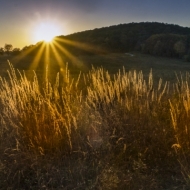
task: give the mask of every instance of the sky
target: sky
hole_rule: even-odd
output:
[[[52,28],[58,29],[56,35],[65,35],[86,30],[120,24],[134,22],[160,22],[180,25],[181,26],[190,27],[190,0],[0,0],[0,47],[4,47],[5,44],[12,44],[13,47],[22,48],[29,45],[37,43],[40,40],[36,36],[42,24],[47,23],[51,24]],[[46,35],[50,29],[45,29],[47,30],[40,35]]]

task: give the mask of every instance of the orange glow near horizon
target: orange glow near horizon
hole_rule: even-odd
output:
[[[89,52],[94,52],[99,51],[104,52],[106,51],[100,48],[97,48],[97,47],[90,44],[90,45],[88,44],[75,41],[73,41],[66,39],[55,38],[55,42],[56,40],[58,44],[58,42],[64,42],[62,43],[68,44],[70,45]]]
[[[65,70],[66,64],[69,61],[67,60],[71,61],[71,65],[74,66],[79,69],[84,68],[85,68],[85,66],[82,61],[71,52],[67,49],[67,45],[75,47],[75,48],[83,50],[89,52],[102,52],[104,51],[98,48],[99,47],[93,46],[88,44],[65,39],[61,37],[56,37],[50,42],[52,43],[47,43],[43,41],[33,46],[29,47],[22,53],[15,58],[15,62],[19,62],[23,59],[28,57],[26,56],[33,56],[33,59],[30,64],[29,69],[30,70],[36,70],[41,63],[44,66],[40,67],[42,66],[39,67],[44,69],[43,73],[45,76],[46,69],[48,66],[48,73],[55,72],[50,70],[55,66],[50,64],[53,60],[53,64],[57,64],[56,68],[60,70],[57,71],[63,74]]]
[[[44,43],[43,43],[38,52],[36,56],[30,66],[30,69],[31,67],[34,71],[36,69],[39,63],[41,58],[42,58],[42,55],[46,46],[45,45]]]
[[[69,57],[72,61],[73,62],[77,65],[75,66],[81,66],[82,64],[80,60],[79,60],[74,56],[66,49],[57,42],[55,41],[53,44],[55,47],[57,49],[64,53],[67,57]]]

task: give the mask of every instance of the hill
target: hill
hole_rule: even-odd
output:
[[[114,26],[107,27],[91,30],[80,32],[65,36],[60,36],[54,39],[60,41],[69,40],[73,42],[81,42],[86,44],[95,46],[97,49],[97,51],[121,52],[134,51],[139,51],[150,54],[155,55],[171,57],[176,57],[183,58],[189,61],[190,49],[190,28],[186,27],[182,27],[177,25],[172,24],[168,24],[153,22],[143,22],[141,23],[136,23],[122,24]],[[75,49],[76,53],[78,51]],[[65,43],[68,47],[71,48]]]
[[[134,51],[138,51],[144,53],[159,56],[171,57],[184,59],[186,61],[190,61],[190,28],[186,27],[182,27],[177,25],[171,24],[152,22],[140,22],[142,23],[137,23],[121,24],[113,26],[79,32],[65,36],[58,36],[54,38],[54,41],[60,51],[62,51],[62,55],[68,57],[68,52],[75,56],[80,55],[89,54],[87,55],[107,53],[110,52],[114,53]],[[40,42],[35,45],[25,46],[22,51],[27,53],[30,52],[29,55],[34,55],[38,53],[40,49],[44,42]]]

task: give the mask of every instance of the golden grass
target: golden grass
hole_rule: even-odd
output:
[[[184,79],[177,79],[176,83],[163,82],[161,78],[158,83],[154,84],[153,75],[151,70],[147,80],[144,79],[142,71],[138,72],[134,71],[125,72],[125,68],[112,75],[103,68],[93,69],[86,74],[80,74],[76,80],[71,79],[67,68],[58,74],[54,84],[49,82],[47,70],[45,80],[41,84],[35,72],[32,81],[28,80],[24,72],[16,71],[10,63],[9,78],[0,78],[0,178],[0,189],[101,189],[150,189],[189,188],[189,178],[190,170],[189,166],[190,150],[189,109],[190,111],[189,75]]]

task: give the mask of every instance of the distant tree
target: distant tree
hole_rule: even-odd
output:
[[[28,46],[24,46],[22,49],[22,51],[26,51],[29,47]]]
[[[31,45],[23,47],[21,51],[23,52],[27,52],[33,50],[31,49],[35,49],[35,45]]]
[[[186,53],[188,48],[187,47],[187,38],[185,35],[169,34],[155,34],[157,35],[153,35],[146,40],[145,43],[143,50],[144,53],[146,53],[160,56],[175,57],[183,57]]]
[[[7,54],[9,55],[13,48],[13,45],[11,44],[5,44],[4,48]]]
[[[158,56],[162,55],[163,47],[163,45],[164,47],[163,42],[161,42],[158,38],[158,40],[155,44],[153,48],[153,53],[154,55],[158,55]]]
[[[14,48],[12,51],[13,56],[14,55],[18,55],[20,52],[20,48]]]
[[[174,45],[174,49],[175,51],[180,57],[186,53],[186,46],[184,41],[180,40],[181,41],[177,41]]]
[[[4,53],[4,48],[0,47],[0,55],[3,55]]]

